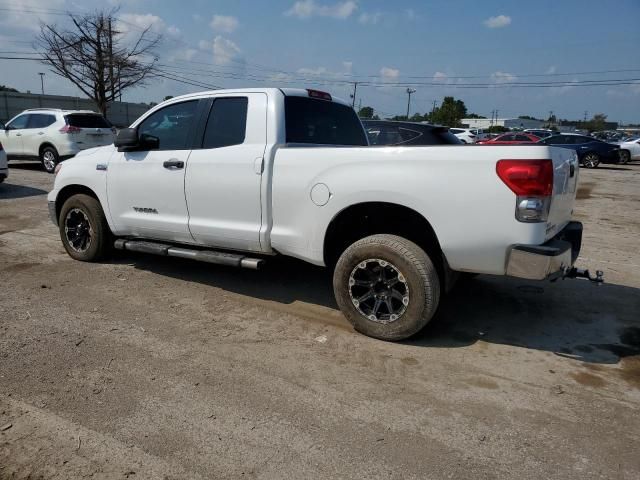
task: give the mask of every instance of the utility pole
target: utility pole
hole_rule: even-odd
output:
[[[435,122],[434,121],[435,110],[436,108],[437,100],[433,100],[433,105],[431,115],[431,123]]]
[[[406,118],[409,119],[410,107],[410,103],[411,95],[416,92],[416,90],[408,87],[406,90],[406,91],[408,95],[407,112]]]
[[[112,102],[115,102],[115,94],[114,71],[113,44],[113,40],[112,21],[111,15],[109,15],[107,29],[108,27],[108,36],[107,40],[109,68],[109,77],[111,90],[111,94]]]
[[[352,108],[354,108],[356,99],[357,87],[358,82],[353,82],[354,88],[352,96],[351,94],[352,100]]]
[[[44,80],[45,73],[43,72],[39,72],[38,75],[40,76],[41,82],[41,92],[43,96],[44,94]]]
[[[584,122],[586,122],[587,121],[588,111],[585,111],[584,114]]]

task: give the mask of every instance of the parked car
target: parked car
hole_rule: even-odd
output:
[[[586,135],[569,134],[565,134],[557,135],[541,140],[540,144],[555,146],[571,149],[577,153],[581,165],[587,168],[596,168],[601,163],[620,163],[620,157],[619,153],[620,149],[620,145],[611,144]]]
[[[469,129],[454,128],[450,128],[449,131],[462,141],[463,143],[468,144],[473,144],[478,140],[475,130]]]
[[[6,178],[8,178],[9,175],[8,162],[6,153],[3,148],[3,146],[0,142],[0,183],[4,182]]]
[[[483,145],[512,145],[531,144],[536,143],[541,139],[534,135],[527,133],[521,132],[516,133],[505,133],[500,135],[496,137],[485,141],[480,141],[476,144]]]
[[[456,136],[449,132],[449,128],[440,126],[411,122],[402,122],[379,120],[364,120],[363,123],[370,145],[377,145],[381,146],[386,145],[402,145],[406,146],[421,145],[436,145],[463,144]]]
[[[570,276],[581,246],[582,224],[571,221],[578,176],[576,154],[566,149],[539,146],[456,148],[450,146],[370,147],[361,122],[349,104],[317,90],[252,88],[203,92],[169,99],[147,112],[130,127],[119,131],[115,144],[82,153],[60,165],[48,202],[51,218],[58,227],[63,246],[72,258],[82,261],[100,261],[112,248],[255,269],[275,255],[286,255],[333,269],[333,287],[338,306],[357,331],[380,339],[401,340],[419,331],[434,315],[442,293],[452,287],[457,271],[505,275],[538,280]],[[483,208],[471,208],[466,191],[471,191]]]
[[[523,131],[526,133],[531,134],[536,136],[540,138],[540,139],[549,137],[554,135],[557,133],[552,130],[544,129],[527,129]]]
[[[620,144],[620,149],[619,153],[620,157],[620,163],[625,164],[632,160],[640,160],[640,137],[630,139]]]
[[[107,145],[113,143],[115,136],[115,130],[111,125],[102,115],[89,111],[78,111],[55,109],[31,109],[23,112],[11,119],[0,133],[0,140],[3,144],[9,160],[22,159],[32,159],[39,160],[47,172],[53,173],[57,164],[62,160],[69,158],[81,151],[90,148]]]

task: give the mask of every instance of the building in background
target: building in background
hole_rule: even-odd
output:
[[[86,110],[99,111],[92,100],[69,96],[47,95],[0,91],[0,122],[5,123],[16,115],[27,109],[42,108],[53,108],[67,110]],[[152,105],[123,102],[115,102],[109,105],[109,109],[107,113],[107,118],[114,126],[121,127],[128,126],[150,108]]]
[[[533,119],[513,118],[500,118],[496,119],[484,118],[465,118],[461,120],[463,127],[477,129],[487,129],[493,126],[499,126],[511,129],[539,129],[544,127],[548,122],[546,121]]]

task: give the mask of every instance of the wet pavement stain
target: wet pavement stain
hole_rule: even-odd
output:
[[[579,186],[576,196],[576,199],[587,199],[591,197],[591,193],[595,185],[594,183],[584,183]]]
[[[635,356],[633,357],[629,357],[622,360],[621,363],[620,377],[631,386],[635,388],[640,389],[640,356]]]
[[[419,361],[414,358],[410,357],[404,357],[406,358],[402,358],[401,362],[406,365],[412,366],[417,365],[418,365]]]
[[[494,381],[489,379],[483,378],[474,378],[465,381],[469,385],[479,387],[481,388],[494,390],[499,388],[499,385]]]
[[[582,385],[597,388],[603,387],[606,385],[606,381],[602,377],[586,372],[574,372],[569,375],[577,382]]]

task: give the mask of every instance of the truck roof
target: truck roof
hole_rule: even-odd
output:
[[[313,89],[291,88],[284,88],[270,87],[268,88],[250,88],[224,89],[204,91],[183,95],[173,98],[168,101],[173,102],[177,100],[192,98],[197,98],[210,95],[229,94],[258,93],[265,93],[269,95],[274,95],[281,93],[287,96],[310,97],[309,91],[318,91]],[[351,106],[351,104],[340,98],[331,95],[331,101],[342,104],[347,106]]]

